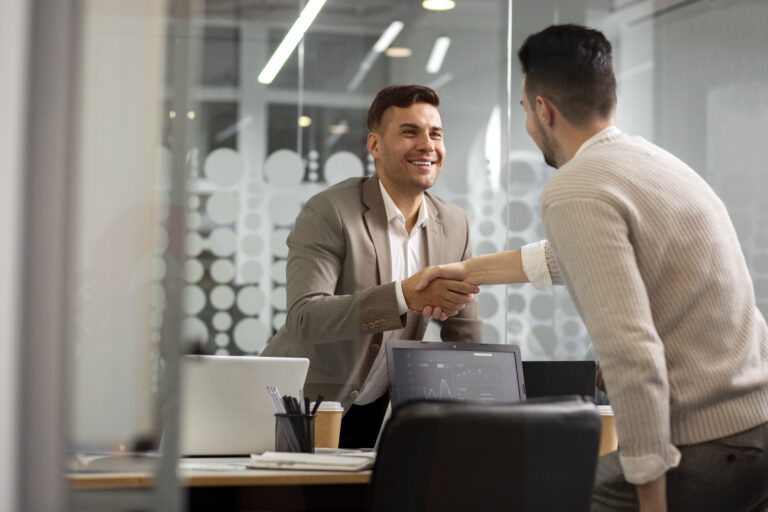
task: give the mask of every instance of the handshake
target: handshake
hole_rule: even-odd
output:
[[[442,321],[459,313],[474,299],[474,295],[480,291],[478,285],[471,280],[465,262],[453,263],[428,267],[402,281],[401,286],[406,303],[411,310],[428,318],[433,318]]]

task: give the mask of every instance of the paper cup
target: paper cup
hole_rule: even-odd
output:
[[[317,448],[338,448],[343,408],[340,402],[336,402],[322,401],[316,413],[314,437],[314,446]],[[315,407],[313,403],[310,407]]]
[[[618,449],[618,439],[615,427],[614,417],[612,409],[610,405],[602,405],[597,407],[600,414],[602,427],[601,432],[599,450],[599,456],[601,456],[614,451]]]

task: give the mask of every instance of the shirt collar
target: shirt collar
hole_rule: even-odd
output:
[[[593,145],[605,139],[611,138],[616,136],[622,133],[616,126],[612,125],[601,130],[585,141],[582,144],[576,152],[573,157],[574,158]]]
[[[393,219],[398,218],[404,223],[405,219],[403,214],[396,205],[381,181],[379,179],[379,183],[385,208],[388,223],[392,221]],[[429,218],[428,211],[425,205],[426,204],[423,198],[419,210],[417,220],[414,227],[420,227],[426,223]]]

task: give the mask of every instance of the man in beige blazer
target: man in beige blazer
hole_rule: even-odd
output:
[[[307,357],[311,361],[304,392],[310,397],[321,394],[328,400],[340,401],[345,409],[340,446],[352,447],[373,446],[388,400],[386,363],[382,347],[386,339],[422,339],[428,320],[412,311],[421,311],[426,305],[440,305],[444,316],[440,338],[447,341],[481,341],[481,323],[477,318],[476,286],[456,281],[438,280],[422,291],[415,291],[412,275],[428,265],[460,261],[471,257],[468,221],[462,209],[425,192],[433,185],[442,168],[445,154],[442,124],[437,108],[440,100],[434,90],[420,86],[391,86],[382,90],[373,101],[366,120],[371,132],[366,145],[376,164],[376,177],[348,179],[312,197],[304,206],[287,241],[289,249],[287,268],[287,320],[261,355]]]

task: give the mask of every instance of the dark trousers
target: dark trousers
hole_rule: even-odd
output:
[[[342,420],[339,444],[339,448],[371,448],[375,445],[389,401],[389,396],[386,392],[384,395],[372,403],[364,405],[352,405]]]
[[[768,506],[768,422],[755,428],[723,438],[698,444],[679,446],[681,457],[679,466],[668,471],[666,475],[668,511],[673,512],[679,511],[716,512],[763,512]],[[624,481],[617,451],[599,458],[592,507],[592,512],[639,510],[635,486]]]

